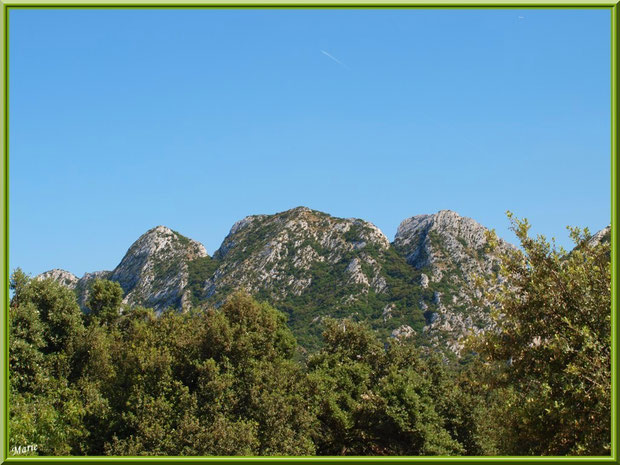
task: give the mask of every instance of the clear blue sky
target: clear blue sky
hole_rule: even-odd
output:
[[[148,229],[161,223],[203,243],[211,254],[216,250],[234,222],[250,214],[273,213],[302,205],[342,217],[360,217],[375,223],[392,240],[399,222],[412,215],[450,209],[473,218],[512,241],[504,211],[508,209],[531,220],[534,232],[557,237],[561,244],[569,245],[565,225],[587,226],[596,231],[610,223],[610,14],[608,10],[11,10],[10,15],[10,265],[34,274],[59,266],[80,276],[85,272],[115,267],[133,241]]]

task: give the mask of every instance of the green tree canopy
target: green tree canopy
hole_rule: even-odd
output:
[[[507,454],[540,455],[608,455],[610,451],[611,398],[610,393],[611,345],[611,299],[610,242],[593,243],[587,230],[570,229],[576,247],[570,252],[557,247],[542,236],[532,238],[528,234],[531,225],[526,221],[509,217],[523,249],[504,254],[501,272],[504,283],[486,296],[495,309],[496,331],[488,331],[475,345],[490,365],[492,372],[492,385],[497,389],[504,389],[505,402],[498,407],[498,414],[502,419],[502,446]]]
[[[446,420],[435,407],[444,392],[435,385],[429,364],[444,363],[438,359],[424,360],[417,349],[406,340],[393,340],[387,348],[379,342],[370,329],[363,324],[347,320],[327,320],[324,335],[325,347],[308,361],[309,381],[314,397],[319,423],[319,430],[316,441],[320,453],[328,455],[450,455],[464,453],[463,449],[446,428]]]
[[[120,315],[122,301],[123,299],[123,290],[119,283],[107,280],[96,279],[92,284],[86,305],[90,310],[90,316],[98,318],[103,324],[111,324],[117,321]]]

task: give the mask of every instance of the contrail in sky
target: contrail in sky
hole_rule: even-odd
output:
[[[336,58],[327,52],[323,50],[320,50],[321,52],[322,53],[334,61],[347,69],[349,69],[346,65]]]

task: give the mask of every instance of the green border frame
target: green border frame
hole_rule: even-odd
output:
[[[0,463],[32,464],[39,463],[101,463],[108,462],[117,464],[142,462],[191,463],[204,463],[277,462],[281,463],[308,462],[333,463],[343,462],[406,463],[445,463],[449,462],[486,463],[504,462],[511,463],[528,463],[535,462],[548,464],[575,463],[620,463],[618,456],[617,399],[618,374],[617,365],[617,343],[618,337],[617,314],[617,272],[618,268],[617,231],[617,178],[618,136],[620,129],[618,118],[619,13],[619,0],[485,0],[388,0],[384,2],[372,0],[183,0],[176,2],[168,0],[0,0],[0,23],[3,29],[0,35],[2,92],[0,97],[3,109],[1,116],[2,165],[0,200],[3,209],[2,220],[2,244],[0,254],[2,282],[0,286],[2,317],[0,321],[0,345],[2,349],[0,360],[0,371],[2,375],[0,386],[0,403],[2,415],[0,423]],[[8,109],[9,99],[9,48],[9,10],[28,8],[171,8],[344,8],[479,8],[483,9],[530,8],[558,9],[567,8],[608,9],[611,13],[611,172],[612,309],[611,320],[612,337],[611,376],[612,422],[611,457],[520,457],[506,456],[484,457],[300,457],[47,457],[21,457],[9,456],[8,411],[8,316],[9,294],[9,127]]]

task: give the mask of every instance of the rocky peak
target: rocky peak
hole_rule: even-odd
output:
[[[430,268],[433,281],[441,280],[442,270],[448,265],[457,265],[465,274],[464,279],[470,273],[490,272],[493,263],[494,254],[487,250],[487,237],[488,229],[478,223],[473,219],[461,216],[455,212],[448,210],[443,210],[433,215],[419,215],[406,219],[399,225],[394,243],[395,247],[406,256],[407,261],[417,269]],[[500,249],[510,247],[506,242],[500,240]]]
[[[368,252],[386,250],[390,247],[388,239],[377,227],[363,220],[338,218],[306,207],[298,207],[272,215],[252,215],[234,224],[214,258],[222,262],[214,276],[206,284],[206,295],[210,296],[222,289],[241,287],[250,292],[266,290],[274,300],[290,295],[300,295],[314,282],[317,266],[332,268],[343,262],[341,273],[343,281],[373,288],[379,293],[385,286],[378,275],[378,268]]]
[[[449,210],[442,210],[435,214],[414,216],[403,221],[398,228],[394,243],[395,247],[415,269],[424,271],[420,283],[425,288],[433,289],[433,298],[423,304],[428,323],[425,330],[432,339],[449,334],[453,351],[460,351],[460,338],[490,324],[490,316],[481,309],[475,309],[470,305],[472,296],[478,292],[472,282],[474,276],[484,277],[485,287],[492,288],[499,283],[500,253],[514,247],[500,239],[496,250],[491,250],[487,243],[488,229],[471,219]]]
[[[180,306],[182,295],[188,279],[188,262],[195,259],[208,256],[206,249],[203,245],[178,233],[164,226],[158,226],[149,230],[134,242],[118,265],[107,278],[120,284],[126,295],[124,302],[148,306],[161,310],[171,306],[176,307]]]
[[[79,279],[73,274],[65,270],[59,269],[53,269],[36,276],[37,280],[51,279],[70,289],[75,289],[78,283]]]
[[[460,237],[468,242],[468,245],[479,246],[485,242],[485,234],[487,229],[479,224],[473,219],[461,216],[456,212],[449,210],[442,210],[435,214],[429,214],[417,215],[409,218],[402,221],[397,230],[394,243],[400,248],[410,246],[415,249],[415,247],[420,245],[420,240],[424,240],[430,231],[436,231],[444,235],[449,235],[455,237]]]
[[[188,263],[198,258],[209,257],[203,245],[164,226],[158,226],[151,229],[138,238],[130,247],[118,266],[112,271],[99,271],[85,274],[81,279],[66,271],[57,269],[48,271],[38,276],[37,279],[52,279],[77,292],[79,305],[85,309],[91,282],[96,279],[106,279],[118,282],[125,292],[124,303],[151,307],[159,311],[169,307],[181,308],[189,274]]]
[[[297,207],[286,211],[272,215],[255,215],[249,216],[235,223],[219,249],[215,252],[214,257],[221,259],[249,236],[256,237],[269,238],[274,243],[297,236],[316,241],[323,247],[330,249],[339,246],[349,249],[360,249],[371,243],[385,249],[389,246],[389,240],[376,226],[363,220],[351,218],[347,219],[333,217],[327,214],[304,207]],[[346,235],[348,240],[341,240],[341,235]],[[346,241],[350,242],[347,246]]]
[[[590,245],[595,246],[602,243],[611,243],[611,227],[610,225],[595,233],[589,241]]]
[[[237,289],[242,289],[288,313],[292,329],[304,344],[314,346],[320,338],[321,327],[316,322],[326,316],[366,319],[385,336],[408,337],[440,343],[443,339],[452,341],[455,352],[462,336],[489,323],[486,314],[474,314],[468,299],[472,289],[471,275],[487,275],[489,288],[498,284],[499,256],[487,246],[487,229],[475,221],[448,210],[429,215],[412,216],[401,223],[393,243],[373,224],[358,218],[340,218],[305,207],[298,207],[277,214],[249,216],[235,223],[212,259],[202,245],[164,226],[152,228],[135,241],[114,270],[86,274],[80,279],[62,270],[50,270],[40,278],[52,278],[75,290],[81,306],[85,307],[91,282],[96,278],[117,281],[125,291],[125,304],[151,307],[159,311],[169,307],[182,309],[189,305],[218,305]],[[510,246],[500,240],[500,249]]]
[[[198,242],[188,238],[165,226],[160,225],[149,230],[138,238],[128,250],[127,255],[132,254],[152,255],[170,248],[183,249],[186,254],[193,256],[206,256],[207,252],[204,246]]]

